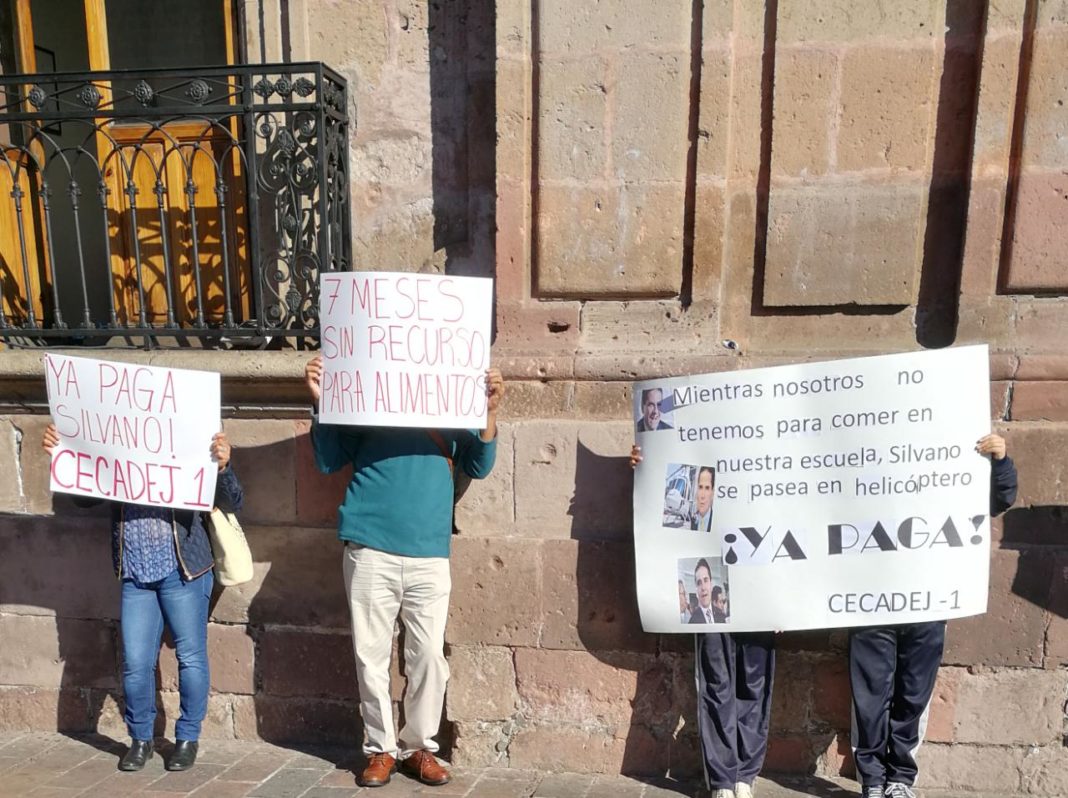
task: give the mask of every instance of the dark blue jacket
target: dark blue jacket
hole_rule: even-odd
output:
[[[1000,460],[991,459],[990,508],[991,517],[999,515],[1007,510],[1015,503],[1017,495],[1018,477],[1017,470],[1011,458],[1007,456]]]
[[[171,513],[180,575],[185,581],[189,581],[205,573],[213,567],[214,559],[206,527],[206,515],[199,511],[175,509]],[[224,511],[238,513],[243,505],[243,490],[232,468],[228,465],[218,476],[214,498],[214,506]],[[122,524],[124,503],[110,501],[113,565],[117,576],[121,578],[123,552],[122,547],[123,535]],[[77,502],[83,506],[96,502]]]

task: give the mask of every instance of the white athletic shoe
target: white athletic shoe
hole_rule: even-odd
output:
[[[712,790],[711,798],[735,798],[735,794],[733,790],[722,788]]]
[[[863,798],[885,798],[886,793],[883,785],[873,785],[863,788]]]
[[[916,798],[916,793],[912,790],[910,786],[899,782],[888,782],[884,791],[885,798]]]
[[[735,785],[735,798],[754,798],[754,793],[752,785],[740,782]]]

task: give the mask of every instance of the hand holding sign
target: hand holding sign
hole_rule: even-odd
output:
[[[308,362],[305,367],[305,382],[313,401],[317,407],[321,394],[321,381],[323,369],[323,359],[321,355],[317,355]]]

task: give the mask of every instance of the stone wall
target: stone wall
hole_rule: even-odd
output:
[[[1068,354],[1068,182],[1068,5],[1062,0],[765,0],[496,0],[290,0],[262,0],[264,39],[259,39],[261,4],[244,2],[250,56],[323,59],[350,77],[359,125],[352,149],[354,233],[360,268],[412,268],[497,277],[496,360],[510,377],[497,469],[468,491],[457,510],[449,655],[453,673],[442,730],[455,763],[683,775],[698,771],[690,637],[642,634],[636,616],[630,536],[629,381],[639,378],[978,342],[991,344],[991,415],[1021,469],[1020,501],[996,528],[988,614],[952,624],[923,758],[926,785],[1010,793],[1068,795],[1064,704],[1068,690]],[[257,563],[255,582],[223,593],[211,625],[214,689],[206,735],[355,743],[360,731],[333,513],[342,482],[314,474],[300,402],[299,354],[192,353],[153,354],[154,360],[222,370],[227,421],[248,498],[244,519]],[[41,451],[40,366],[35,353],[2,352],[4,415],[0,429],[0,728],[94,728],[123,735],[117,704],[116,586],[109,574],[105,523],[48,494]],[[768,768],[828,775],[850,771],[844,632],[783,635]],[[166,651],[161,668],[162,704],[174,717],[174,656]]]

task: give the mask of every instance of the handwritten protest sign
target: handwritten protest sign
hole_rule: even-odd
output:
[[[211,438],[221,429],[219,375],[214,373],[145,366],[48,353],[44,359],[50,411],[61,440],[53,452],[51,468],[51,490],[150,506],[211,510],[218,468],[210,455]]]
[[[644,458],[635,473],[634,520],[638,596],[643,627],[650,632],[749,631],[838,627],[944,619],[979,614],[986,610],[990,543],[990,461],[973,451],[976,441],[990,431],[987,347],[970,347],[641,382],[635,385],[635,430]]]
[[[446,428],[484,426],[486,418],[485,370],[489,367],[492,283],[490,279],[401,273],[333,272],[321,275],[320,309],[323,374],[321,379],[320,418],[325,423]]]

